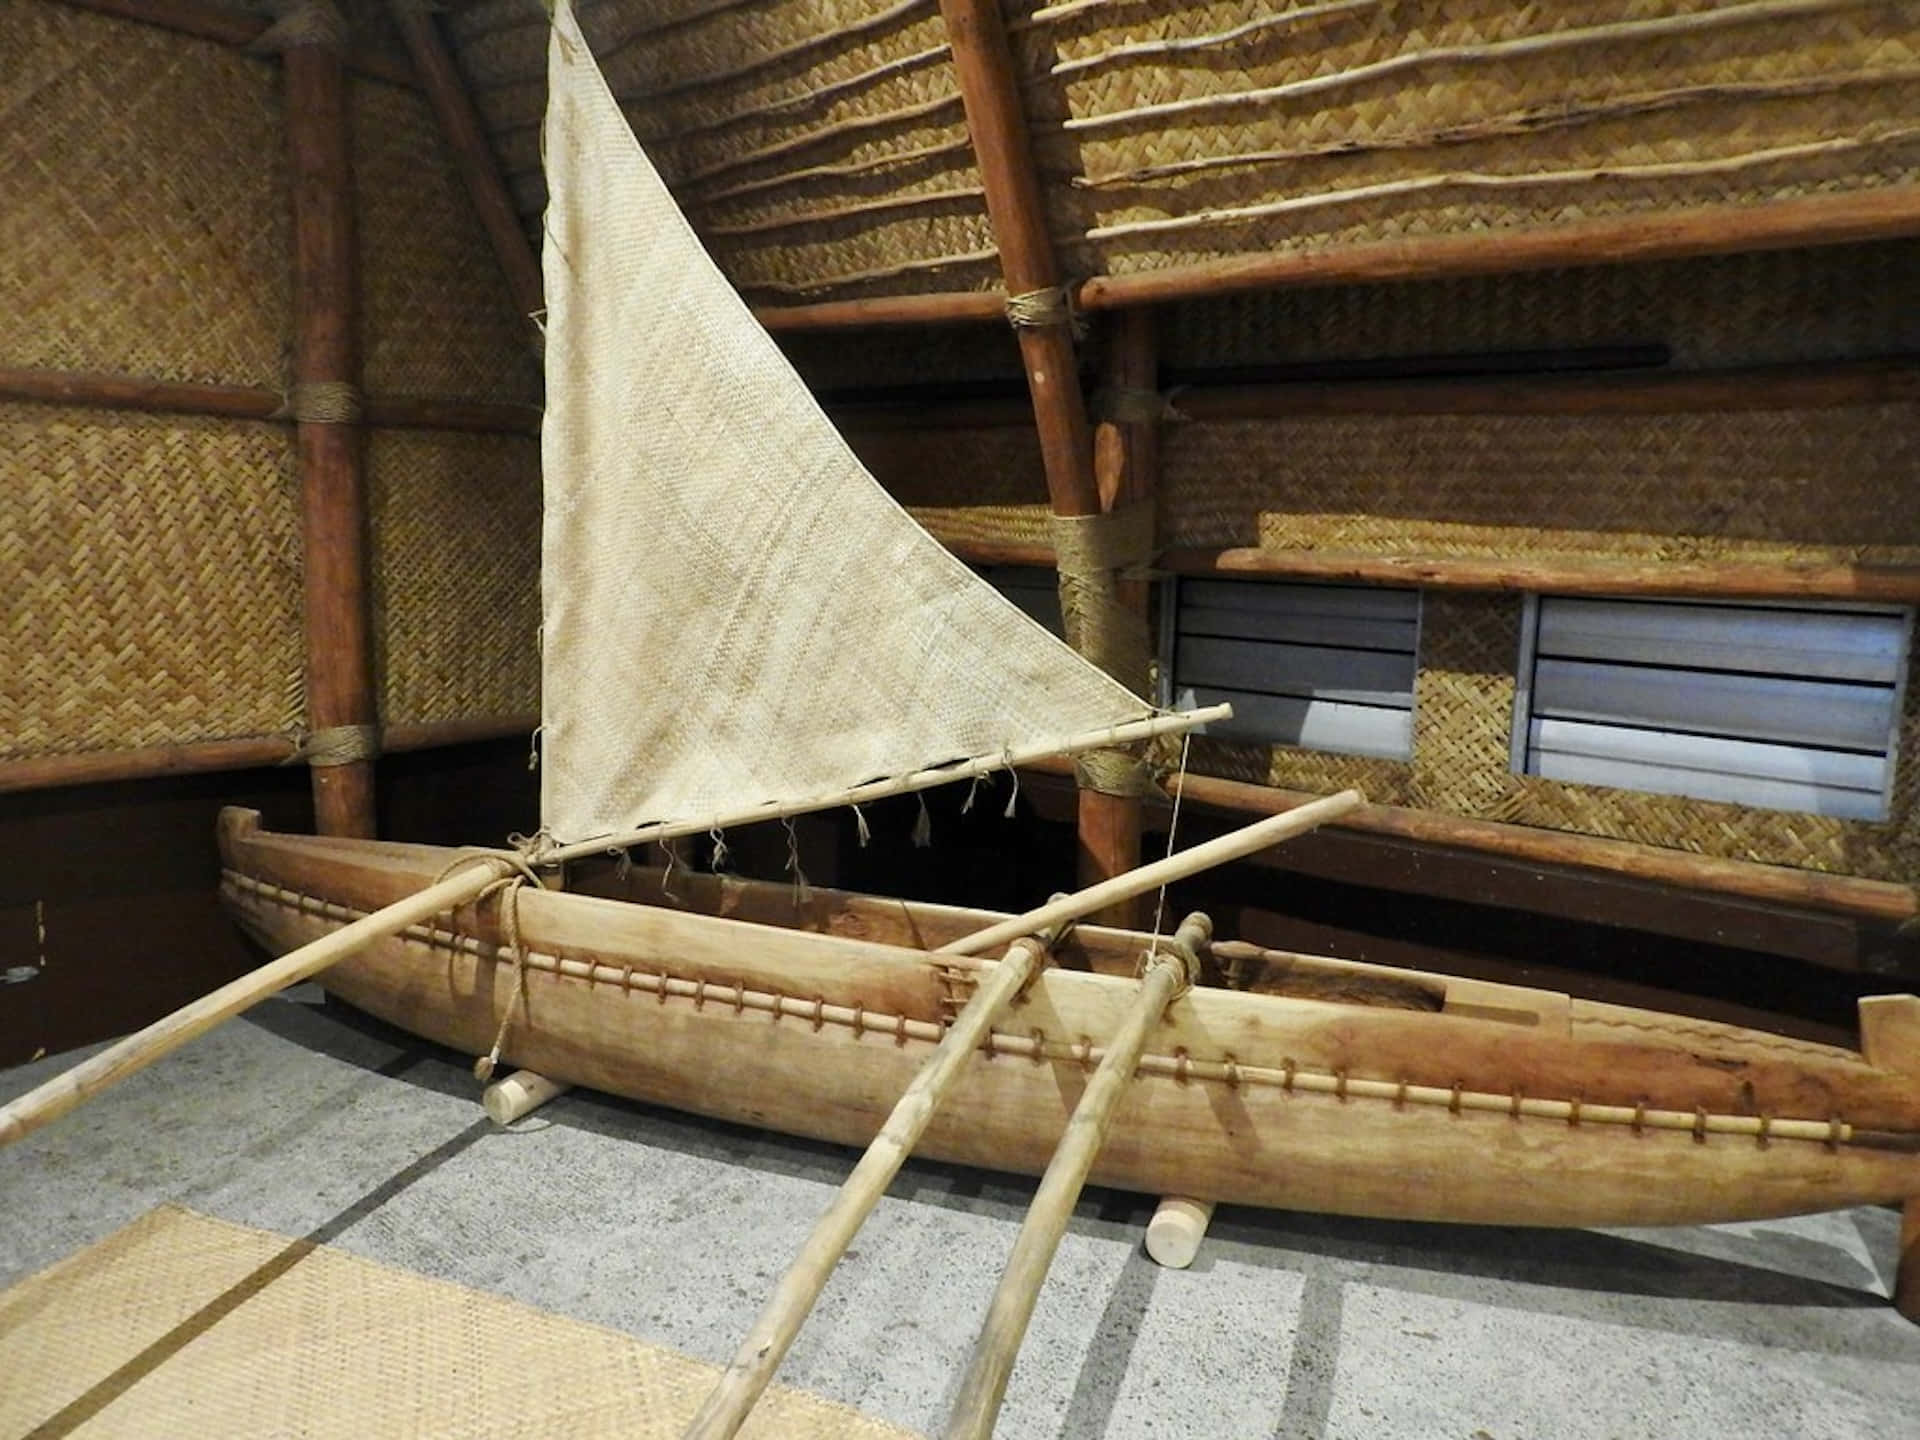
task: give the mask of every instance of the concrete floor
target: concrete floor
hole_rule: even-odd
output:
[[[1224,1210],[1192,1271],[1160,1271],[1139,1247],[1149,1203],[1132,1195],[1090,1190],[1065,1240],[1011,1383],[999,1434],[1020,1437],[1353,1437],[1502,1440],[1531,1436],[1920,1436],[1920,1333],[1886,1305],[1898,1217],[1868,1209],[1776,1223],[1651,1232],[1544,1232],[1376,1223],[1285,1213]],[[43,1267],[165,1201],[344,1249],[620,1329],[716,1361],[725,1360],[852,1159],[850,1153],[576,1092],[504,1133],[484,1121],[465,1061],[333,1006],[306,987],[229,1024],[0,1157],[0,1285]],[[1029,1196],[1029,1182],[935,1164],[910,1164],[862,1234],[786,1363],[781,1377],[921,1431],[937,1431]],[[0,1100],[22,1092],[75,1057],[0,1072]]]

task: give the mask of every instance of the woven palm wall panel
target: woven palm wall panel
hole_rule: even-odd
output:
[[[0,0],[0,289],[13,301],[0,335],[0,367],[282,389],[292,331],[290,204],[280,69],[275,58],[42,0]],[[0,407],[0,698],[0,761],[297,734],[305,728],[298,493],[287,424],[18,404]],[[538,457],[531,439],[416,430],[368,436],[383,718],[398,723],[529,713],[536,708]],[[366,389],[376,396],[414,395],[538,404],[538,366],[420,94],[361,77],[350,84]],[[370,23],[385,7],[369,0],[349,8]]]
[[[997,259],[938,8],[931,0],[775,0],[746,6],[716,6],[695,0],[592,0],[578,6],[582,27],[635,132],[722,268],[755,301],[804,298],[815,294],[994,288],[998,282]],[[514,0],[485,0],[452,16],[450,31],[523,213],[533,225],[545,201],[538,158],[547,30],[543,12]]]
[[[1546,231],[1590,221],[1679,214],[1916,184],[1920,164],[1920,4],[1909,0],[1573,0],[1520,6],[1505,0],[1203,0],[1010,0],[1002,7],[1056,244],[1071,275],[1126,274],[1256,254],[1323,252],[1372,242]],[[727,273],[757,302],[995,287],[996,262],[936,0],[776,0],[744,6],[691,0],[581,0],[582,24],[636,130]],[[538,224],[544,21],[523,0],[483,0],[453,16],[453,32],[530,224]]]

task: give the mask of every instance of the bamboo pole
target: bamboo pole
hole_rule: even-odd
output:
[[[982,1440],[990,1435],[1039,1292],[1086,1179],[1110,1131],[1119,1101],[1128,1089],[1150,1031],[1159,1024],[1169,1003],[1195,979],[1192,955],[1211,938],[1211,924],[1203,914],[1184,920],[1175,938],[1174,952],[1149,956],[1137,999],[1108,1044],[1102,1061],[1083,1092],[1037,1190],[992,1301],[944,1433],[945,1440]]]
[[[453,159],[499,263],[515,308],[529,320],[529,337],[537,341],[539,334],[531,319],[544,308],[541,266],[527,239],[481,119],[433,15],[416,0],[389,0],[389,7],[439,121]]]
[[[295,334],[293,373],[295,399],[322,386],[356,396],[360,377],[357,338],[358,289],[345,76],[340,53],[325,43],[301,41],[284,51],[287,125],[293,204]],[[297,405],[296,460],[301,486],[308,726],[315,732],[365,735],[375,722],[362,436],[352,404],[324,413]],[[370,754],[311,767],[316,824],[321,834],[371,838],[375,830],[373,759]]]
[[[1231,716],[1231,706],[1224,704],[1190,711],[1158,715],[1070,737],[1017,747],[955,763],[871,782],[797,804],[769,803],[741,811],[682,821],[660,822],[633,830],[539,851],[532,858],[540,866],[609,853],[639,845],[831,808],[856,805],[995,773],[1047,756],[1070,755],[1088,749],[1123,745],[1184,731]]]
[[[1333,796],[1294,826],[1252,825],[1067,896],[1055,896],[1048,904],[942,946],[935,954],[970,955],[1010,942],[1013,948],[983,980],[894,1108],[885,1124],[819,1221],[686,1433],[689,1440],[711,1440],[734,1435],[768,1384],[855,1233],[874,1208],[994,1020],[1024,987],[1045,951],[1028,940],[1119,902],[1296,836],[1345,813],[1363,802],[1357,791]]]
[[[481,891],[513,869],[508,861],[478,856],[471,865],[429,887],[297,949],[237,979],[127,1037],[0,1108],[0,1147],[13,1143],[182,1046],[223,1021],[291,985],[311,977],[374,942],[477,897]]]

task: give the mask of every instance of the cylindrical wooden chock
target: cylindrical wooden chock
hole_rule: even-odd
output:
[[[571,1085],[553,1081],[530,1070],[517,1070],[505,1078],[488,1085],[483,1093],[483,1108],[496,1125],[507,1126],[570,1089]]]
[[[1182,1269],[1191,1265],[1204,1238],[1214,1210],[1214,1202],[1180,1196],[1168,1196],[1161,1199],[1146,1231],[1145,1246],[1150,1257],[1164,1267]]]

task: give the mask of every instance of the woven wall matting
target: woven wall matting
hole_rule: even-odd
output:
[[[886,0],[780,0],[749,6],[659,5],[643,0],[603,0],[579,5],[581,24],[631,124],[723,270],[758,301],[794,300],[822,295],[989,288],[997,284],[998,267],[937,5]],[[523,213],[532,216],[545,204],[538,163],[538,132],[544,101],[545,23],[537,14],[518,22],[496,5],[480,5],[454,16],[451,34]]]
[[[165,1206],[0,1295],[0,1430],[9,1435],[258,1437],[267,1436],[454,1437],[670,1437],[681,1433],[721,1369],[605,1328],[383,1265],[337,1250]],[[786,1440],[906,1440],[907,1432],[815,1395],[771,1386],[743,1433]]]
[[[363,384],[370,393],[447,396],[467,399],[538,403],[541,374],[527,320],[515,312],[490,245],[443,144],[435,116],[423,95],[382,82],[359,80],[350,87],[350,101],[361,281]]]
[[[1048,497],[1037,432],[1026,426],[970,429],[882,429],[849,431],[846,439],[873,475],[936,538],[952,546],[980,542],[1050,546]]]
[[[1879,356],[1920,351],[1920,241],[1906,239],[1865,244],[1389,284],[1274,289],[1166,306],[1160,334],[1163,366],[1177,370],[1301,362],[1665,344],[1674,369],[1704,369]]]
[[[0,628],[0,757],[19,758],[286,733],[298,727],[303,656],[299,538],[289,436],[274,425],[20,405],[0,405]]]
[[[0,0],[0,292],[7,297],[8,322],[0,326],[0,365],[135,374],[173,380],[279,386],[289,318],[289,233],[278,78],[273,66],[222,45],[37,0]]]
[[[1355,415],[1176,425],[1163,432],[1162,542],[1178,546],[1254,546],[1445,556],[1542,556],[1920,563],[1920,519],[1909,500],[1917,455],[1911,404],[1794,411],[1629,416]]]
[[[375,644],[381,715],[386,724],[424,723],[464,718],[527,716],[540,711],[539,675],[541,487],[539,441],[528,437],[417,430],[375,430],[368,444]]]
[[[1511,773],[1511,730],[1522,611],[1520,597],[1430,593],[1423,596],[1422,647],[1415,693],[1414,804],[1451,813],[1625,840],[1718,857],[1786,865],[1909,884],[1920,869],[1920,768],[1912,760],[1920,740],[1920,687],[1908,686],[1898,745],[1900,758],[1887,822],[1848,821],[1606,787],[1579,785]]]
[[[1016,38],[1054,223],[1062,234],[1281,204],[1283,212],[1090,239],[1067,252],[1077,273],[1127,273],[1254,252],[1302,251],[1370,241],[1552,226],[1585,220],[1764,202],[1836,191],[1920,183],[1920,4],[1687,0],[1656,5],[1588,0],[1516,7],[1505,0],[1452,0],[1432,5],[1273,6],[1233,0],[1223,3],[1095,6]],[[1131,54],[1060,76],[1049,69],[1124,46],[1221,34],[1258,21],[1276,22],[1223,44],[1177,54]],[[1224,97],[1297,87],[1251,103],[1219,103]],[[1287,23],[1287,11],[1319,12],[1320,18]]]

